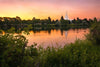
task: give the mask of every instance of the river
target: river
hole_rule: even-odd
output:
[[[49,46],[50,47],[54,46],[52,47],[59,47],[57,46],[62,47],[66,44],[67,46],[69,43],[73,43],[78,39],[82,40],[86,39],[85,35],[89,33],[89,29],[75,29],[63,30],[57,29],[59,30],[53,29],[55,30],[45,31],[36,31],[38,32],[31,31],[30,30],[29,35],[25,34],[22,32],[21,34],[25,36],[28,40],[28,45],[26,46],[29,46],[35,43],[37,43],[37,46],[41,46],[45,48]]]

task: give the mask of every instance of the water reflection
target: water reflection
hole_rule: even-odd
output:
[[[89,33],[89,29],[76,29],[62,30],[57,30],[53,29],[55,30],[41,31],[34,31],[36,32],[32,31],[28,32],[31,34],[27,35],[22,32],[22,36],[23,35],[27,38],[29,42],[28,41],[28,46],[32,45],[34,42],[37,43],[37,46],[41,46],[45,48],[48,46],[53,47],[51,46],[55,47],[60,46],[62,47],[66,44],[75,42],[76,39],[81,39],[81,40],[85,39],[85,36],[84,35],[88,33]]]

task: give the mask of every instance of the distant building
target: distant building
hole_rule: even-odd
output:
[[[69,19],[67,12],[64,19],[65,20],[70,20],[68,21],[72,22],[72,19]]]
[[[66,14],[64,20],[69,20],[67,13]]]

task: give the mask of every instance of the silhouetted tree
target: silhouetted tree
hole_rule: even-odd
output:
[[[51,23],[51,18],[49,16],[48,19],[49,23]]]
[[[97,18],[95,16],[94,20],[95,24],[97,22]]]
[[[63,16],[61,16],[61,20],[64,20]]]

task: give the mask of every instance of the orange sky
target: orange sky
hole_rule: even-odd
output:
[[[13,17],[18,16],[22,18],[23,19],[32,19],[34,17],[42,19],[46,19],[49,15],[52,19],[59,19],[62,15],[65,16],[66,12],[67,12],[70,19],[73,19],[78,17],[83,19],[84,18],[93,18],[95,17],[100,18],[100,0],[0,0],[0,16],[3,17]]]

